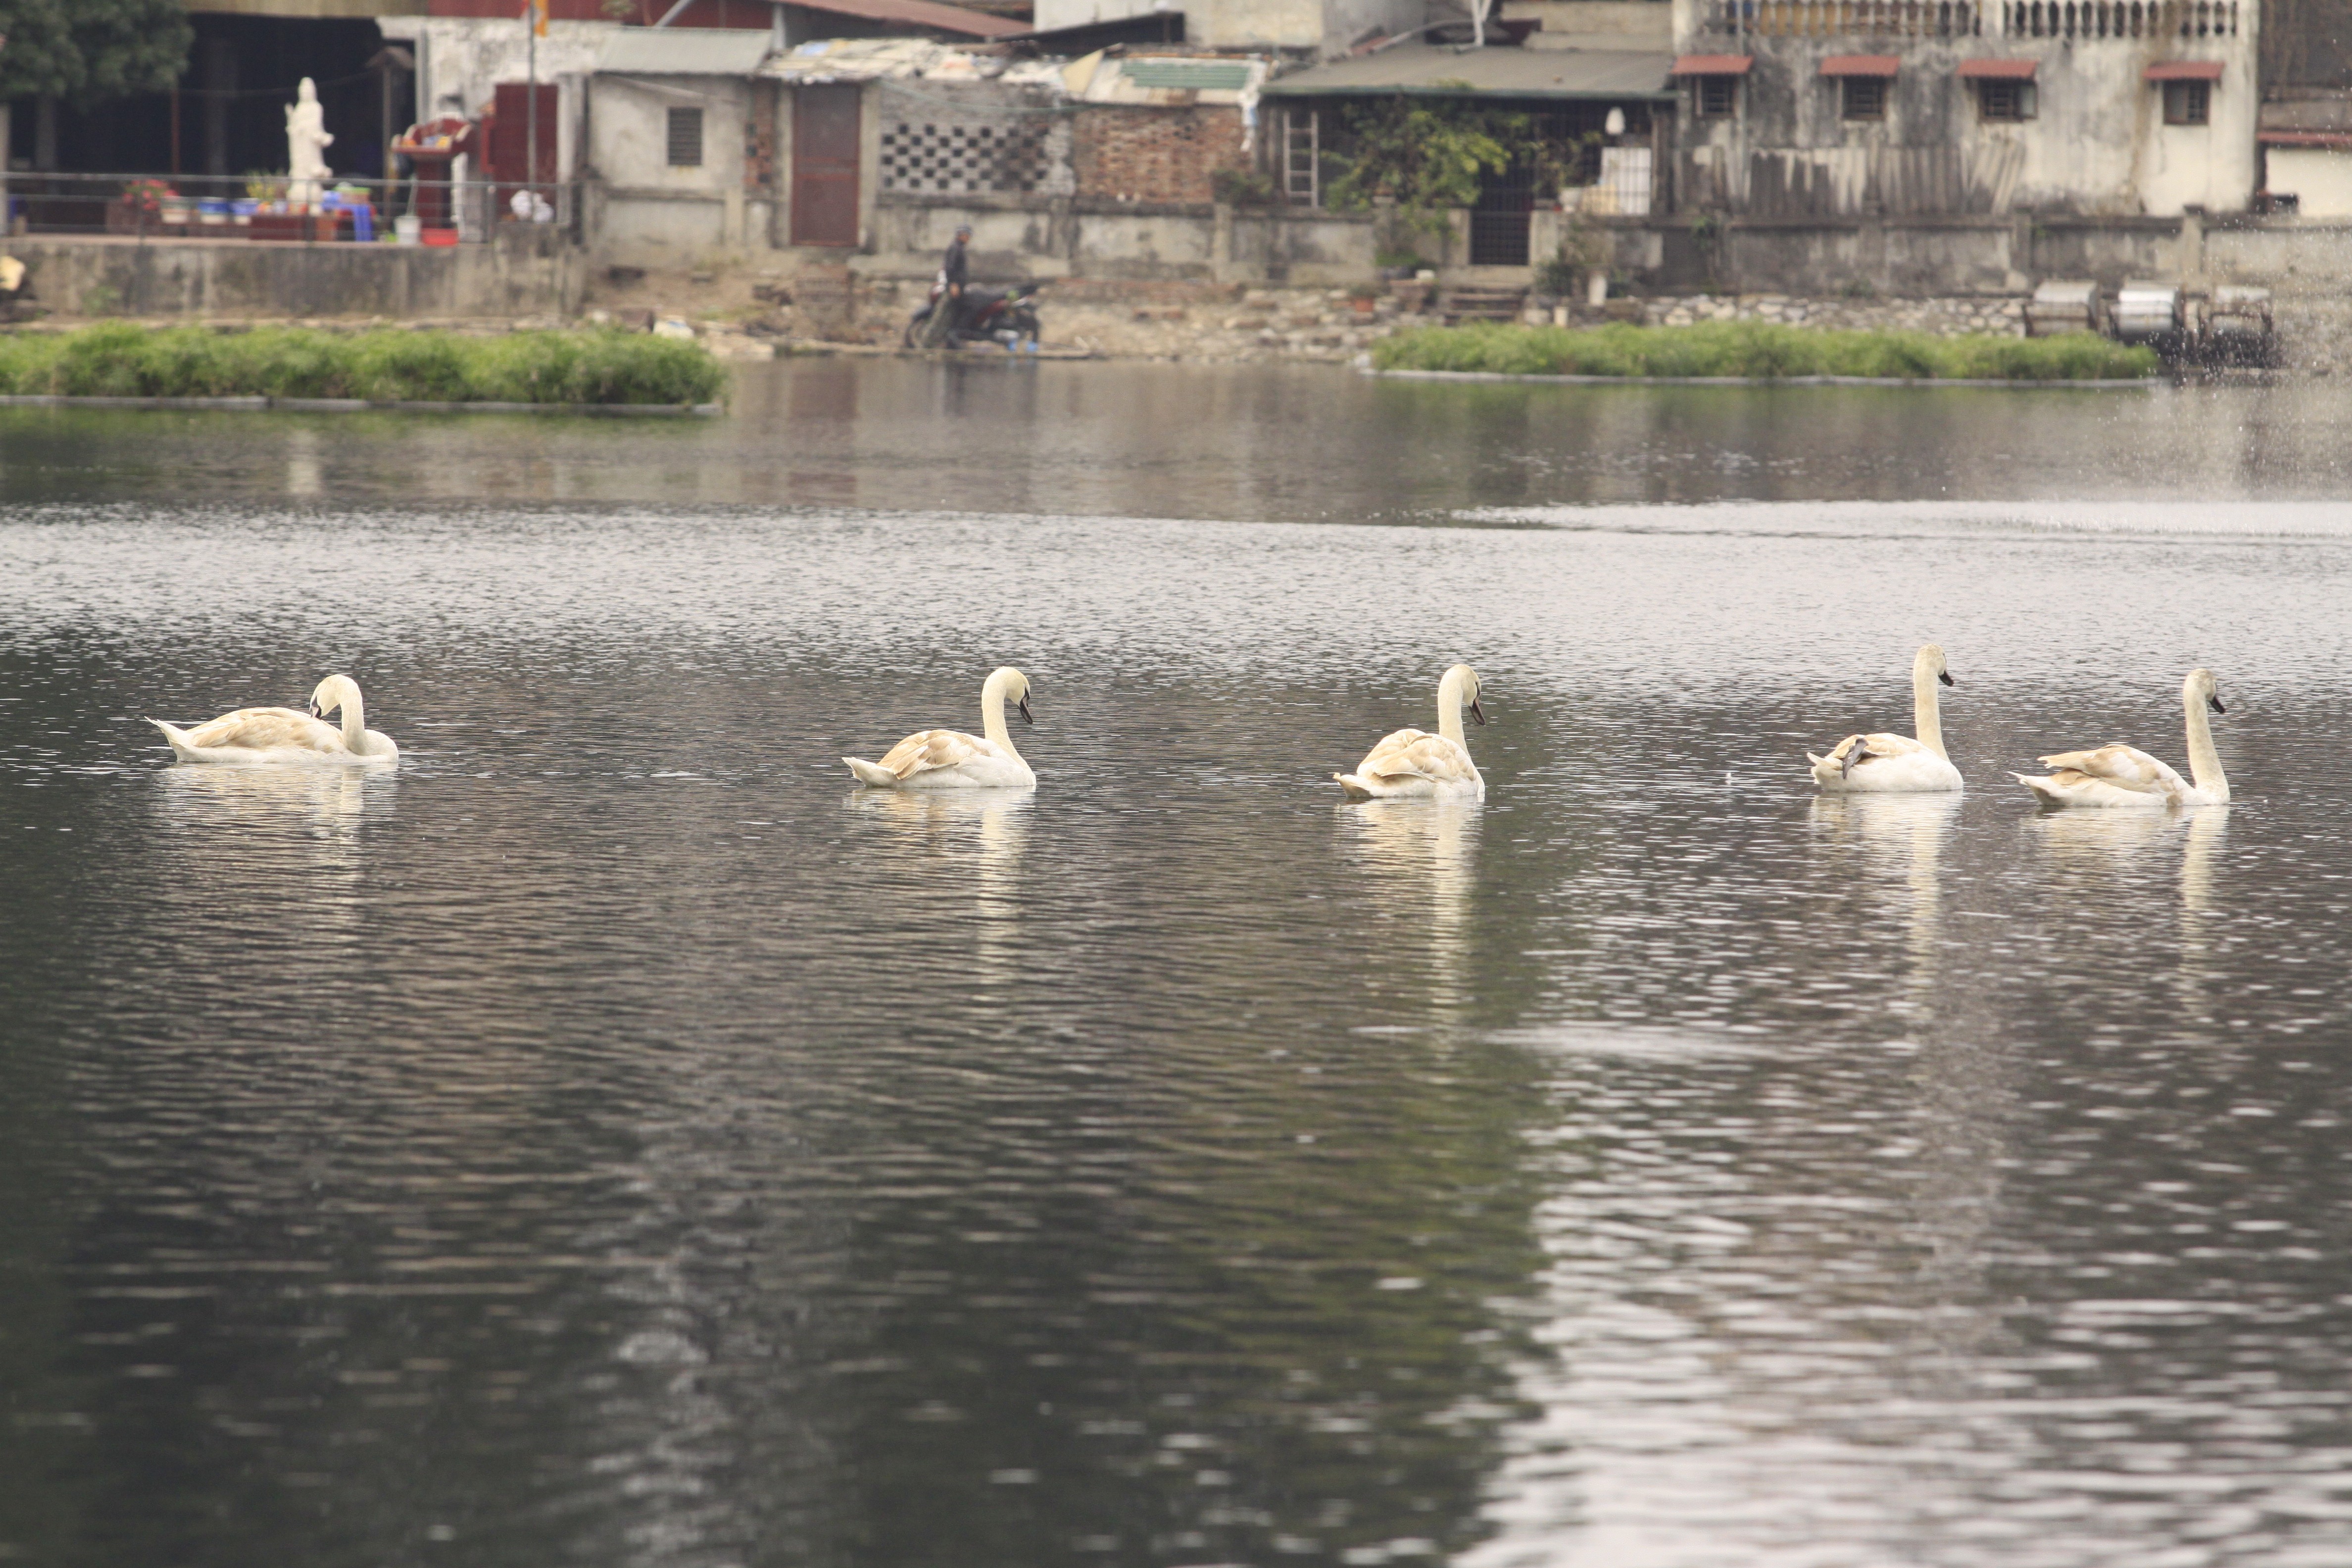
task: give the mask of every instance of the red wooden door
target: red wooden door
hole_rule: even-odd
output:
[[[860,87],[848,85],[810,85],[793,89],[792,244],[806,246],[852,247],[857,243],[860,118]]]
[[[527,83],[499,83],[495,87],[494,113],[487,154],[490,176],[500,184],[500,217],[505,216],[504,203],[514,185],[528,183],[551,186],[557,177],[558,158],[557,139],[559,88],[554,82],[541,81],[535,90],[538,124],[536,172],[529,174],[531,85]],[[552,191],[541,191],[541,195],[552,200]]]

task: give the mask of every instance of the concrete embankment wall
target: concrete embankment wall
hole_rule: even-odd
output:
[[[1619,232],[1618,265],[1655,286],[1668,288],[1710,282],[1746,292],[1831,293],[1848,286],[1899,296],[2020,292],[2048,278],[2094,279],[2112,289],[2128,279],[2260,284],[2284,295],[2352,292],[2352,225],[2341,220],[2191,216],[2186,217],[1923,216],[1854,219],[1736,220],[1717,227],[1706,223],[1649,224]]]
[[[975,268],[992,279],[1053,280],[1074,278],[1339,286],[1369,280],[1374,274],[1374,226],[1368,215],[1165,203],[1127,203],[1070,198],[886,195],[875,205],[871,254],[854,262],[858,270],[879,276],[929,277],[960,223],[972,226]]]
[[[488,243],[444,247],[212,240],[137,240],[121,237],[32,236],[10,239],[6,249],[26,264],[36,300],[52,312],[69,315],[206,316],[567,317],[580,309],[585,276],[583,253],[551,229],[510,226]]]

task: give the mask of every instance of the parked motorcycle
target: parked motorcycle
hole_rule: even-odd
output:
[[[926,303],[910,317],[902,335],[902,346],[910,349],[930,346],[961,347],[973,342],[993,342],[1017,353],[1025,343],[1033,353],[1041,331],[1034,303],[1044,286],[1030,282],[1008,290],[966,288],[962,322],[947,330],[943,342],[933,338],[930,326],[945,302],[945,285],[935,280]]]

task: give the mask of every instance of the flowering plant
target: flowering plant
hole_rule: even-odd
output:
[[[177,198],[177,194],[167,182],[150,178],[131,181],[125,186],[121,199],[128,206],[152,214],[159,212],[163,200]]]

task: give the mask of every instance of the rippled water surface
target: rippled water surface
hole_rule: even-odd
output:
[[[1465,1568],[2333,1568],[2352,1560],[2347,713],[2352,533],[2339,454],[2352,396],[2322,387],[2133,394],[1471,388],[1379,384],[1332,371],[808,363],[754,368],[719,424],[0,414],[0,1561],[70,1564],[1462,1564]],[[2179,677],[2200,662],[2220,674],[2234,805],[2189,813],[2043,816],[2004,774],[2044,751],[2126,738],[2181,762]],[[331,668],[353,672],[404,761],[364,773],[182,767],[141,720],[300,700]],[[1033,797],[922,800],[857,792],[838,762],[935,722],[975,728],[979,679],[1002,661],[1034,678]],[[1461,658],[1485,678],[1484,807],[1345,806],[1328,780],[1389,728],[1429,722],[1436,674]],[[1965,798],[1815,801],[1800,754],[1857,727],[1906,727],[1908,657],[1929,637],[1950,650],[1945,722]]]

